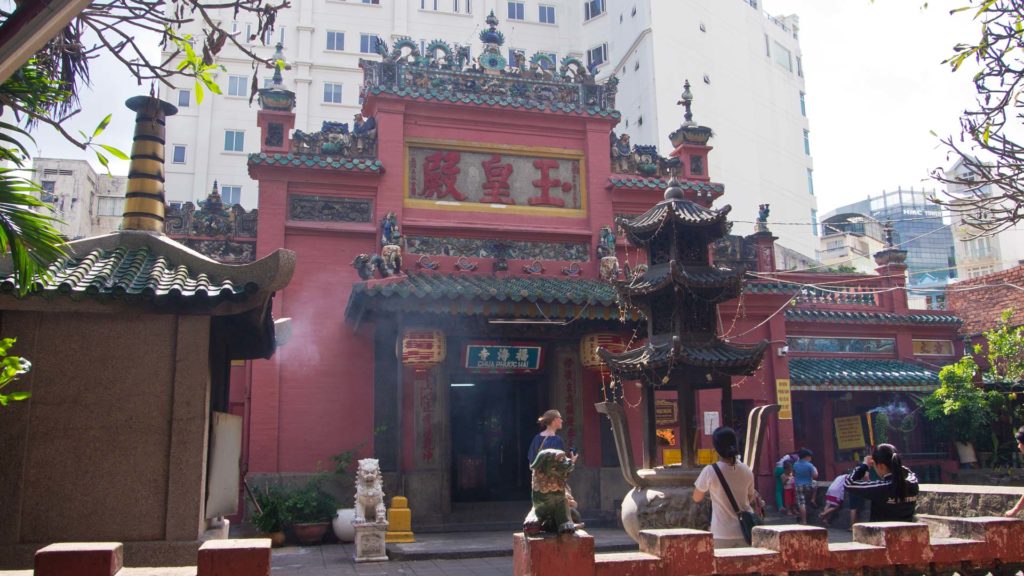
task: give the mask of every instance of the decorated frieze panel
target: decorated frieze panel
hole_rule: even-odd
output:
[[[191,249],[201,253],[210,258],[219,262],[229,264],[239,264],[255,261],[256,240],[242,241],[226,239],[209,240],[191,239],[182,239],[182,243]]]
[[[791,352],[819,352],[842,353],[879,353],[890,354],[895,351],[895,338],[863,338],[841,337],[787,337],[787,344]]]
[[[533,260],[589,261],[590,257],[589,243],[555,242],[537,242],[468,238],[419,236],[405,236],[406,248],[410,254],[430,256],[441,256],[514,259],[519,260]]]
[[[298,221],[368,223],[372,221],[373,206],[371,201],[366,199],[326,196],[291,194],[289,198],[289,219]]]
[[[423,144],[409,143],[407,150],[406,205],[444,209],[451,208],[466,210],[529,213],[578,217],[585,214],[585,197],[582,152],[516,147],[500,147],[481,145]]]

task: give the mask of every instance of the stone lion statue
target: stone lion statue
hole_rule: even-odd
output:
[[[358,523],[367,522],[367,517],[371,517],[371,522],[386,523],[386,510],[384,502],[383,479],[377,459],[366,458],[358,461],[355,485],[356,490],[355,499],[355,512],[353,522]]]
[[[561,449],[544,449],[539,452],[531,465],[532,472],[531,493],[532,507],[524,522],[524,534],[529,535],[536,535],[543,532],[555,534],[574,533],[577,527],[572,515],[575,503],[567,486],[567,480],[574,468],[574,464]]]

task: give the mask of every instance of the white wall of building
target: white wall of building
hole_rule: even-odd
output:
[[[1024,225],[1016,224],[993,235],[981,236],[981,231],[970,223],[973,220],[982,219],[986,216],[978,211],[970,212],[960,212],[953,210],[951,216],[958,275],[959,279],[969,279],[1008,269],[1024,263]],[[949,184],[947,187],[948,195],[954,198],[973,194],[962,184]],[[947,170],[947,177],[958,176],[964,178],[971,176],[969,170],[963,166],[962,161],[958,161],[954,166]],[[986,196],[991,195],[990,186],[984,186],[977,191]]]
[[[128,177],[97,174],[86,160],[34,158],[32,179],[44,189],[43,199],[54,208],[53,215],[61,221],[56,227],[69,240],[110,233],[117,230],[121,222]]]
[[[434,38],[470,46],[474,57],[482,50],[477,35],[485,27],[484,18],[493,9],[506,39],[505,49],[554,52],[559,60],[570,54],[586,61],[588,50],[607,43],[607,62],[597,68],[599,80],[615,72],[621,80],[617,104],[624,117],[615,131],[630,133],[633,144],[656,144],[663,155],[671,151],[667,136],[682,123],[683,110],[676,105],[685,78],[693,85],[695,120],[715,130],[709,169],[713,179],[727,185],[723,202],[735,205],[736,233],[751,233],[758,203],[770,203],[775,222],[809,222],[817,203],[807,186],[812,157],[804,153],[803,135],[809,124],[801,113],[800,98],[804,84],[796,63],[801,54],[793,20],[772,21],[748,0],[605,0],[604,13],[585,21],[585,0],[524,0],[523,21],[509,21],[506,0],[436,0],[418,0],[380,0],[380,5],[354,0],[292,0],[292,9],[281,12],[274,41],[284,38],[284,55],[293,68],[284,74],[286,86],[297,92],[296,129],[316,132],[324,120],[349,122],[359,109],[360,58],[377,59],[377,55],[360,53],[360,34],[377,34],[391,45],[396,36],[408,36],[427,45]],[[255,104],[248,106],[248,89],[252,74],[251,62],[230,46],[218,58],[228,69],[217,77],[225,95],[206,99],[197,107],[193,90],[188,105],[168,121],[167,200],[193,202],[204,198],[213,181],[241,188],[240,202],[248,209],[256,207],[256,183],[247,176],[246,155],[259,149]],[[809,226],[773,226],[783,245],[812,256],[819,245]],[[243,152],[224,152],[225,129],[245,133]],[[324,103],[324,83],[342,84],[342,103]],[[327,50],[328,31],[345,33],[344,51]],[[243,96],[228,96],[231,75],[246,76]],[[539,23],[539,6],[555,6],[555,24]],[[160,87],[160,97],[178,104],[178,91]],[[173,163],[173,146],[186,147],[184,163]],[[776,54],[789,53],[789,69],[776,62]],[[257,45],[253,49],[268,57],[274,47]],[[237,23],[242,36],[254,21]],[[260,80],[270,79],[271,69],[260,70]],[[470,1],[471,14],[464,13]]]

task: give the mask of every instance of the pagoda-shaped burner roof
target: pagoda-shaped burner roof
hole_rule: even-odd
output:
[[[615,376],[625,379],[638,379],[644,376],[650,377],[653,371],[660,377],[673,368],[693,367],[715,369],[730,375],[748,375],[753,373],[758,367],[769,342],[763,341],[753,345],[738,345],[724,342],[716,338],[704,343],[684,343],[676,336],[665,335],[653,338],[642,346],[617,354],[612,353],[600,347],[597,352]]]
[[[636,276],[631,280],[614,280],[615,289],[621,294],[636,296],[654,293],[671,285],[704,291],[712,288],[719,292],[712,300],[719,302],[736,297],[740,294],[742,287],[743,271],[726,268],[717,268],[706,266],[682,265],[673,260],[668,263],[651,266],[644,274]]]
[[[705,228],[712,232],[714,237],[720,237],[727,234],[731,226],[727,219],[732,206],[726,205],[719,209],[709,209],[689,200],[673,198],[660,202],[643,214],[631,218],[623,217],[616,218],[616,224],[624,229],[626,235],[630,242],[639,247],[645,247],[666,223],[683,224],[692,227]]]

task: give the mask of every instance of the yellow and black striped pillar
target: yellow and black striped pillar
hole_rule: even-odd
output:
[[[122,230],[138,230],[164,233],[165,200],[164,177],[165,118],[177,113],[176,107],[162,100],[149,96],[137,96],[126,100],[126,106],[136,112],[136,124],[132,148],[128,183],[122,223]]]

